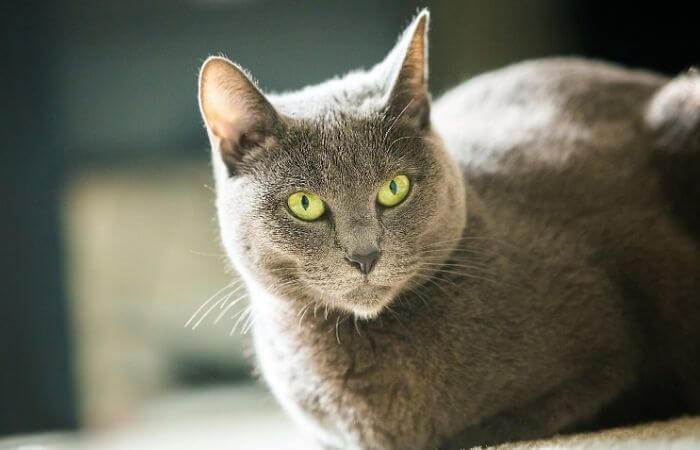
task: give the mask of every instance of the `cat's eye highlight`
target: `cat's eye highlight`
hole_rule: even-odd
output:
[[[409,178],[405,175],[398,175],[393,178],[385,182],[378,191],[377,198],[378,203],[386,207],[392,207],[397,205],[403,201],[409,192],[410,184]]]
[[[287,202],[290,210],[296,217],[306,221],[314,221],[323,215],[325,208],[323,200],[317,195],[307,192],[297,192],[290,195]]]

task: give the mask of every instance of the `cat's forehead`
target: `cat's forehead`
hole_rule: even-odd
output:
[[[419,151],[413,148],[409,142],[396,142],[397,136],[380,114],[367,118],[337,117],[332,120],[319,120],[299,122],[289,129],[269,156],[268,163],[276,184],[306,187],[320,190],[345,192],[350,188],[355,190],[362,189],[363,184],[376,184],[395,172],[403,170],[411,171],[420,164]]]

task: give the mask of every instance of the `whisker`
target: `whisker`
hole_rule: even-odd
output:
[[[427,300],[423,296],[419,294],[418,290],[409,286],[406,287],[408,291],[420,299],[426,307],[430,305],[429,304]]]
[[[475,241],[484,242],[491,242],[499,244],[503,244],[509,246],[513,245],[504,239],[486,236],[461,236],[463,237],[452,239],[435,242],[430,243],[424,246],[418,248],[415,250],[419,251],[433,248],[442,244],[446,244],[458,242],[471,242]]]
[[[314,300],[310,300],[306,305],[302,307],[297,315],[298,316],[300,317],[298,323],[298,329],[302,328],[301,327],[301,324],[306,313],[310,307],[314,302]]]
[[[256,319],[256,315],[251,308],[251,312],[248,314],[248,318],[242,332],[242,334],[246,334],[253,325]]]
[[[189,252],[196,255],[200,256],[213,257],[226,257],[227,255],[223,253],[209,253],[198,251],[191,249],[190,248]]]
[[[498,273],[488,270],[484,267],[464,264],[455,264],[447,262],[445,263],[439,263],[421,262],[420,265],[426,267],[430,268],[434,267],[441,268],[462,268],[466,269],[479,271],[483,273],[495,276],[499,275]]]
[[[387,149],[387,153],[391,150],[394,144],[396,144],[396,143],[406,139],[423,139],[423,137],[419,136],[404,136],[396,139],[389,145]]]
[[[388,136],[391,130],[398,121],[403,114],[408,108],[412,103],[414,99],[412,97],[410,100],[402,110],[394,119],[389,127],[386,132],[383,139],[383,143],[385,143]]]
[[[341,344],[339,336],[339,329],[340,315],[338,315],[337,318],[335,327],[335,331],[336,339],[338,344]]]
[[[218,322],[226,313],[228,311],[240,301],[248,296],[248,293],[244,293],[244,294],[240,296],[228,304],[221,312],[216,318],[213,322],[214,324],[218,323]]]
[[[198,320],[191,328],[193,330],[197,329],[198,327],[201,323],[215,307],[219,305],[226,297],[222,297],[222,298],[213,303],[204,313]]]
[[[233,288],[237,285],[242,282],[242,279],[238,279],[233,281],[217,291],[210,297],[204,302],[200,306],[192,315],[185,324],[184,327],[188,327],[189,325],[195,318],[206,306],[223,292],[228,289]]]
[[[358,336],[362,336],[358,325],[358,316],[355,315],[354,318],[354,326],[358,334]]]
[[[462,276],[469,278],[481,280],[490,282],[495,284],[499,282],[493,279],[472,274],[460,271],[449,270],[445,269],[429,269],[436,272],[455,275]]]
[[[456,286],[453,281],[445,278],[438,278],[433,276],[429,276],[426,274],[420,273],[416,273],[415,276],[417,276],[421,278],[427,282],[429,282],[442,291],[442,292],[447,294],[443,287],[438,284],[437,284],[435,280],[442,281],[448,281],[454,285],[456,288]]]
[[[495,248],[481,248],[471,245],[468,247],[462,247],[448,246],[444,248],[439,248],[424,250],[422,250],[418,253],[424,256],[429,256],[436,253],[448,252],[452,255],[457,255],[462,254],[466,256],[480,257],[484,258],[489,257],[501,257],[509,259],[504,253]]]
[[[245,318],[249,313],[250,315],[251,307],[249,304],[249,306],[243,309],[237,313],[233,316],[230,318],[232,319],[238,316],[238,320],[234,323],[234,325],[229,334],[229,336],[232,336],[235,331],[240,323],[241,323],[243,318]]]

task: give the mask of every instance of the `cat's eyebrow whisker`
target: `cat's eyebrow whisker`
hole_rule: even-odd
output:
[[[232,288],[243,281],[239,279],[233,281],[217,291],[210,297],[204,302],[200,306],[192,315],[185,324],[184,327],[188,327],[189,325],[194,319],[206,306],[223,292],[227,289]]]
[[[403,114],[408,108],[412,103],[414,99],[412,97],[410,100],[398,115],[396,116],[387,130],[384,136],[383,141],[385,143],[388,136],[390,132],[394,126],[398,121]]]
[[[404,136],[402,137],[396,138],[395,140],[391,142],[391,143],[387,148],[387,153],[391,150],[394,144],[396,144],[396,143],[406,139],[424,139],[423,137],[419,136]]]

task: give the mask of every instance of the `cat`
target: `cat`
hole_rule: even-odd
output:
[[[465,447],[539,437],[697,411],[700,405],[700,103],[700,79],[694,71],[671,80],[653,73],[573,58],[528,61],[475,77],[432,101],[428,89],[428,10],[418,13],[385,59],[374,67],[289,93],[264,95],[244,69],[222,57],[209,57],[200,70],[198,101],[211,145],[220,235],[229,259],[248,287],[254,319],[253,343],[262,375],[283,407],[324,448],[416,449]]]

